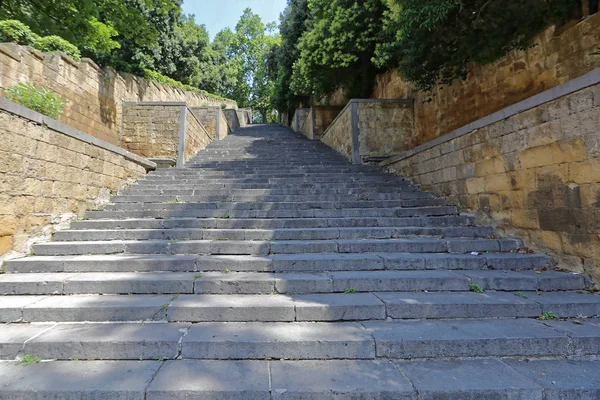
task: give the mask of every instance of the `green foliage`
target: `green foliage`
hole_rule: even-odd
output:
[[[350,97],[364,97],[370,94],[373,86],[374,78],[378,70],[371,61],[382,29],[383,4],[381,0],[309,0],[308,5],[311,15],[310,27],[302,35],[298,44],[300,55],[294,64],[291,87],[296,95],[312,95],[314,99],[318,99],[343,87]]]
[[[272,107],[272,97],[275,86],[275,74],[276,66],[274,62],[274,58],[281,39],[278,34],[272,34],[275,29],[275,24],[264,24],[259,17],[248,8],[244,12],[236,26],[234,31],[228,28],[221,31],[217,34],[213,43],[213,47],[222,51],[226,57],[225,74],[227,83],[224,91],[227,96],[233,98],[240,107],[251,107],[257,110],[262,116],[263,122],[272,122],[273,118]]]
[[[35,111],[50,117],[50,118],[57,119],[62,113],[64,108],[64,104],[62,100],[57,94],[45,87],[40,87],[26,83],[19,83],[8,88],[5,92],[5,97],[11,101],[22,105]]]
[[[484,291],[482,287],[480,285],[476,284],[470,284],[469,290],[472,292],[479,293],[483,293]]]
[[[348,287],[350,288],[346,288],[344,291],[345,294],[353,294],[357,292],[356,288],[352,287]]]
[[[424,91],[430,89],[437,83],[449,83],[456,78],[466,78],[469,62],[484,63],[492,62],[514,49],[525,49],[531,46],[531,38],[551,23],[559,21],[567,17],[576,5],[576,0],[516,0],[502,1],[480,0],[465,1],[461,0],[433,0],[425,2],[418,0],[385,0],[388,6],[385,14],[383,38],[377,46],[374,63],[381,68],[397,65],[401,74]]]
[[[54,35],[39,38],[35,44],[35,48],[41,51],[46,52],[55,52],[57,51],[62,52],[73,58],[75,60],[81,60],[81,54],[78,48],[72,44],[58,36]]]
[[[272,102],[274,107],[283,112],[288,112],[292,113],[298,107],[300,102],[307,103],[309,99],[305,96],[296,96],[291,87],[293,66],[300,57],[300,51],[298,47],[298,43],[302,35],[306,30],[310,20],[311,15],[308,8],[308,0],[289,0],[286,8],[280,18],[280,24],[279,28],[281,37],[281,44],[277,49],[275,56],[276,70],[276,76],[274,92]]]
[[[19,362],[19,364],[26,366],[37,363],[41,362],[41,358],[32,356],[31,354],[25,354]]]
[[[546,312],[538,319],[543,320],[553,320],[558,318],[553,312],[547,311],[549,312]]]
[[[15,20],[5,20],[0,22],[0,41],[5,42],[14,42],[21,45],[34,45],[37,40],[38,40],[39,36],[32,32],[30,28],[24,24],[19,21]]]

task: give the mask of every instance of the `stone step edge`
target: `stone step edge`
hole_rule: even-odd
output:
[[[596,372],[600,367],[600,362],[591,360],[515,360],[494,358],[487,360],[467,360],[451,361],[437,360],[388,362],[383,360],[275,361],[202,361],[198,360],[116,361],[55,361],[34,363],[25,367],[14,362],[0,363],[0,396],[18,400],[28,400],[32,398],[109,398],[115,400],[135,399],[156,400],[171,398],[251,399],[283,399],[386,398],[414,400],[426,394],[430,398],[457,398],[456,394],[469,399],[497,398],[526,400],[548,398],[577,399],[596,398],[600,391]]]
[[[469,291],[472,287],[486,291],[549,291],[582,290],[592,287],[590,279],[583,275],[551,271],[540,273],[532,271],[453,271],[426,270],[422,271],[344,271],[313,273],[261,272],[103,272],[17,273],[0,275],[0,295],[59,295],[84,294],[270,294],[361,293],[397,290],[438,292]]]
[[[0,326],[0,360],[18,359],[27,354],[47,360],[66,360],[78,358],[92,358],[100,360],[208,359],[234,359],[263,360],[268,358],[305,360],[312,359],[430,359],[440,357],[486,357],[543,356],[564,357],[600,354],[600,347],[594,345],[600,342],[600,319],[567,319],[559,321],[543,321],[527,318],[515,319],[425,320],[407,320],[391,322],[264,322],[257,323],[237,322],[176,323],[172,322],[150,322],[20,323]],[[262,347],[263,356],[251,352],[250,344]],[[256,337],[255,329],[264,329],[261,339]],[[116,357],[110,349],[118,344],[119,351]],[[305,348],[289,348],[295,344]]]

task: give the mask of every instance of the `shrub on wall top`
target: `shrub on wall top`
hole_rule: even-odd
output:
[[[64,103],[60,97],[56,93],[45,87],[32,85],[31,84],[23,82],[12,86],[5,91],[5,97],[11,101],[15,102],[51,118],[56,119],[63,113]]]
[[[17,20],[4,20],[0,22],[0,41],[5,42],[14,42],[18,44],[25,45],[34,45],[40,36],[32,32],[30,28],[21,22]]]
[[[58,36],[53,35],[39,38],[35,43],[34,47],[41,51],[46,52],[52,52],[59,51],[64,53],[68,55],[74,59],[78,61],[82,58],[78,48],[74,45]]]

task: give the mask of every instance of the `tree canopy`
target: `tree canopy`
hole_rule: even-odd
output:
[[[396,67],[401,75],[421,90],[429,90],[435,85],[466,77],[469,62],[486,63],[493,62],[511,50],[530,47],[533,36],[549,25],[567,19],[578,4],[578,0],[312,0],[288,0],[287,7],[281,16],[280,27],[282,42],[277,59],[276,88],[274,102],[280,111],[292,111],[298,103],[309,97],[318,102],[340,89],[349,97],[363,97],[371,95],[375,76],[378,72]]]

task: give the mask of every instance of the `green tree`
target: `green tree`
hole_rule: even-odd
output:
[[[419,89],[427,90],[437,83],[448,83],[455,79],[467,77],[469,62],[486,63],[494,61],[513,49],[524,49],[530,46],[532,37],[550,24],[566,18],[577,4],[577,0],[429,0],[425,2],[420,0],[385,0],[389,9],[386,13],[384,35],[377,47],[377,52],[374,62],[379,67],[392,67],[397,65],[402,75],[417,85]]]
[[[378,70],[371,61],[381,34],[384,6],[381,0],[308,0],[308,5],[311,15],[310,22],[298,45],[300,52],[298,60],[294,63],[291,87],[296,95],[310,95],[317,100],[343,87],[350,97],[363,97],[370,94]]]
[[[309,19],[311,15],[308,8],[308,0],[288,0],[287,6],[280,16],[280,23],[279,27],[281,38],[281,44],[277,49],[275,56],[276,70],[275,87],[273,97],[273,106],[277,109],[283,112],[291,112],[298,107],[300,102],[309,102],[307,97],[298,96],[291,90],[292,74],[293,67],[300,55],[300,51],[298,48],[298,42],[310,23]]]
[[[232,78],[228,83],[224,94],[235,100],[242,107],[252,107],[261,113],[263,122],[273,121],[271,100],[274,89],[275,70],[273,61],[274,49],[279,45],[280,39],[279,35],[274,33],[276,28],[274,23],[265,25],[257,14],[256,16],[248,7],[243,13],[233,32],[228,27],[217,34],[212,46],[217,49],[222,49],[225,55],[229,69],[228,73]]]

